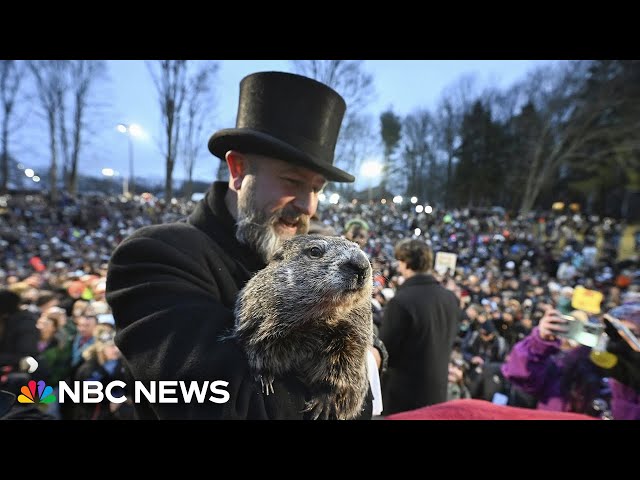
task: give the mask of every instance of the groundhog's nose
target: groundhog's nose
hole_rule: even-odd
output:
[[[364,286],[364,282],[368,272],[370,265],[368,261],[362,254],[356,256],[352,256],[348,262],[344,264],[344,268],[348,273],[357,276],[357,281],[358,287]]]

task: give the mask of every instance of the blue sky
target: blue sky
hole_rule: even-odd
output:
[[[164,162],[158,146],[160,139],[160,117],[156,90],[143,60],[117,60],[108,62],[108,78],[99,87],[97,94],[100,104],[91,120],[94,133],[82,153],[80,169],[84,174],[99,175],[102,168],[109,167],[124,173],[128,172],[128,147],[126,137],[115,129],[117,123],[138,123],[146,134],[146,138],[135,139],[134,148],[135,175],[161,181],[164,177]],[[465,74],[476,74],[480,87],[489,86],[508,87],[537,65],[552,62],[545,60],[368,60],[364,62],[364,69],[373,75],[376,97],[367,110],[376,117],[390,106],[400,115],[405,115],[416,108],[434,108],[443,90]],[[293,71],[289,60],[220,60],[217,88],[217,101],[210,127],[211,131],[234,126],[240,80],[249,73],[266,70]],[[26,117],[25,126],[16,131],[17,155],[28,166],[38,170],[48,166],[47,135],[45,126],[35,115],[35,103],[23,105]],[[208,182],[214,178],[219,161],[207,152],[205,144],[196,165],[194,178]],[[174,179],[184,179],[182,164],[178,160],[174,172]]]

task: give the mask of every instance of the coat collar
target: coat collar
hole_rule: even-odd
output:
[[[407,286],[424,285],[436,284],[440,284],[432,275],[420,273],[415,275],[407,280],[402,284],[400,288]]]
[[[202,200],[198,204],[187,221],[203,231],[222,247],[227,254],[239,263],[250,273],[260,270],[266,266],[258,254],[245,245],[241,245],[235,237],[236,229],[235,222],[224,201],[228,186],[227,182],[214,182]]]

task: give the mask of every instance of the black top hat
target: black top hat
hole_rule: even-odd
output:
[[[303,76],[280,72],[261,72],[246,76],[241,82],[236,128],[219,130],[212,135],[208,144],[209,150],[220,159],[224,159],[226,152],[234,149],[244,153],[256,153],[276,158],[303,166],[322,174],[329,180],[340,182],[353,182],[355,177],[333,166],[335,146],[346,107],[344,99],[336,92],[324,84]]]

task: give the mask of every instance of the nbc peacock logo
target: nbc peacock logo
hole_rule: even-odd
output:
[[[21,393],[18,397],[18,403],[41,403],[48,404],[56,401],[56,397],[53,394],[53,390],[51,386],[47,386],[43,380],[37,382],[33,380],[30,380],[27,386],[21,387]]]

